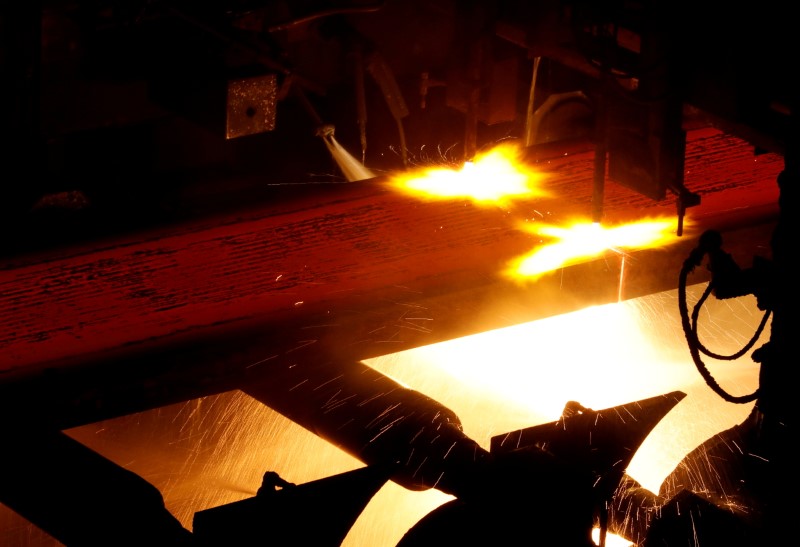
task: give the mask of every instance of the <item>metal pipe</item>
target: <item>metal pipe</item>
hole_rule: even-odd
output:
[[[603,211],[605,196],[605,183],[607,159],[608,138],[607,107],[605,97],[601,94],[597,100],[597,105],[595,115],[595,138],[596,142],[594,154],[593,186],[592,201],[592,221],[598,223],[603,219]],[[601,78],[601,86],[607,86],[606,82],[605,69]]]
[[[417,391],[409,389],[361,362],[299,362],[273,367],[263,381],[252,381],[241,387],[244,392],[369,465],[387,466],[397,464],[392,480],[411,490],[436,489],[457,496],[467,488],[475,469],[486,463],[489,453],[463,433],[461,422],[454,412],[439,402]]]
[[[541,56],[534,56],[533,63],[532,74],[526,113],[525,138],[525,147],[533,146],[536,142],[536,128],[534,124],[535,104],[535,93],[538,76],[539,67],[541,60]]]
[[[0,454],[0,501],[65,545],[75,546],[108,545],[138,547],[144,545],[191,546],[192,536],[166,508],[161,493],[146,480],[109,460],[58,430],[33,424],[5,423],[2,431],[4,444]]]

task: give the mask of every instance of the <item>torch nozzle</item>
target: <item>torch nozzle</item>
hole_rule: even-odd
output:
[[[335,126],[330,124],[326,124],[318,127],[315,134],[323,138],[323,139],[327,139],[333,137],[335,132]]]

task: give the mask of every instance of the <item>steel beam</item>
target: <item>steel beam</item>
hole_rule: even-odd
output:
[[[549,174],[551,197],[518,203],[508,208],[481,208],[464,201],[423,201],[391,190],[384,179],[328,185],[290,184],[275,186],[268,199],[231,213],[84,245],[7,258],[0,266],[0,398],[18,411],[46,414],[60,426],[75,425],[239,387],[268,375],[270,368],[301,360],[341,362],[359,360],[607,302],[675,288],[682,261],[695,242],[690,231],[670,248],[632,253],[624,261],[616,254],[565,268],[531,283],[519,284],[500,275],[509,260],[540,245],[539,238],[518,229],[517,222],[532,218],[557,223],[577,215],[590,218],[593,153],[581,151],[551,157],[537,156],[538,165]],[[756,156],[747,144],[715,130],[691,131],[687,145],[686,186],[703,200],[693,212],[697,229],[720,229],[730,253],[747,257],[767,247],[777,213],[777,175],[783,166],[781,158],[772,154]],[[673,201],[655,202],[612,183],[606,190],[604,218],[611,221],[674,213]]]

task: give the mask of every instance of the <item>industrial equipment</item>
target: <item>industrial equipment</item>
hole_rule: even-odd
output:
[[[194,443],[185,462],[199,458],[203,443],[233,435],[219,424],[245,422],[241,401],[262,407],[360,463],[299,484],[298,492],[332,495],[351,479],[358,489],[323,542],[339,543],[375,491],[385,486],[445,495],[403,538],[402,547],[439,543],[449,526],[508,543],[537,536],[500,533],[530,512],[540,513],[538,523],[565,518],[544,536],[584,547],[593,528],[642,546],[750,542],[777,544],[794,531],[784,493],[797,491],[792,455],[797,419],[793,396],[790,346],[796,289],[791,265],[798,172],[797,80],[793,73],[794,29],[787,5],[773,1],[739,11],[723,3],[500,0],[218,0],[46,0],[5,2],[0,9],[2,197],[0,204],[0,397],[4,446],[0,460],[0,543],[22,547],[104,545],[202,545],[223,540],[228,522],[248,526],[243,543],[265,530],[250,518],[252,492],[228,490],[224,503],[188,493],[170,475],[145,478],[130,470],[138,460],[112,444],[93,451],[87,429],[120,420],[161,431],[184,418]],[[659,396],[593,410],[578,400],[557,420],[494,433],[491,448],[466,432],[459,413],[426,392],[368,366],[370,359],[592,307],[678,289],[687,350],[708,388],[731,404],[753,404],[746,420],[706,440],[677,467],[659,492],[651,492],[623,472],[644,437],[683,395],[667,386]],[[753,338],[770,337],[751,354],[759,369],[758,388],[749,395],[730,394],[702,364],[702,355],[713,355],[698,333],[703,302],[754,296],[764,316]],[[506,143],[517,146],[517,163],[546,177],[540,192],[487,204],[455,193],[444,199],[398,192],[394,181],[428,169],[467,173],[488,152]],[[537,277],[506,276],[510,260],[548,244],[538,225],[566,226],[577,218],[598,228],[666,217],[672,223],[670,245],[630,248],[613,244],[597,254],[571,258]],[[593,421],[612,415],[648,420],[620,428],[598,449]],[[324,504],[281,492],[311,523]],[[705,470],[715,487],[699,492],[695,464],[711,454],[717,465]],[[517,487],[491,488],[482,483],[496,477],[525,486],[528,502],[516,504]],[[708,282],[708,289],[691,313],[686,288]],[[582,423],[576,437],[552,437],[545,429]],[[515,436],[519,442],[509,454],[493,443]],[[466,526],[493,508],[490,527]],[[215,421],[215,433],[189,419],[183,413]],[[196,519],[173,514],[180,501]],[[268,430],[264,451],[282,435]],[[482,174],[485,184],[499,186],[499,176]],[[729,358],[747,357],[750,344]],[[497,508],[484,498],[502,496]]]

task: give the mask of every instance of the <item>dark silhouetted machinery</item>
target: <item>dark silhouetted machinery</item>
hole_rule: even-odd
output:
[[[401,541],[402,547],[459,542],[592,545],[591,528],[618,533],[641,545],[782,545],[793,534],[791,497],[798,489],[792,457],[797,425],[790,342],[796,293],[790,261],[798,184],[796,30],[787,4],[773,1],[735,9],[721,2],[431,1],[221,0],[5,1],[0,9],[0,53],[3,168],[0,207],[0,399],[4,446],[0,454],[0,502],[65,545],[244,545],[263,532],[254,498],[197,513],[193,533],[170,514],[157,487],[63,434],[69,428],[238,389],[364,462],[364,468],[279,492],[290,523],[292,511],[333,515],[306,540],[336,546],[375,491],[389,480],[413,490],[438,489],[455,497],[420,521]],[[688,349],[710,389],[735,404],[703,366],[697,319],[685,303],[686,285],[708,280],[707,299],[754,295],[769,322],[769,341],[752,354],[762,368],[752,416],[691,452],[663,492],[649,493],[624,474],[626,465],[648,432],[684,396],[679,392],[598,411],[573,404],[558,421],[496,437],[489,451],[467,436],[452,409],[365,366],[369,358],[597,304],[679,288]],[[629,268],[625,295],[618,291],[619,267],[590,260],[564,268],[561,277],[523,286],[496,276],[505,260],[529,246],[531,239],[506,226],[503,213],[454,202],[426,202],[393,193],[384,183],[389,175],[429,164],[457,166],[501,141],[519,142],[527,160],[553,172],[559,195],[542,205],[555,217],[580,212],[597,221],[673,214],[682,242],[666,251],[640,252]],[[693,459],[710,459],[718,490],[679,488]],[[436,327],[422,329],[407,312],[410,300]],[[488,299],[504,311],[483,322],[478,312]],[[695,232],[683,231],[690,216]]]

